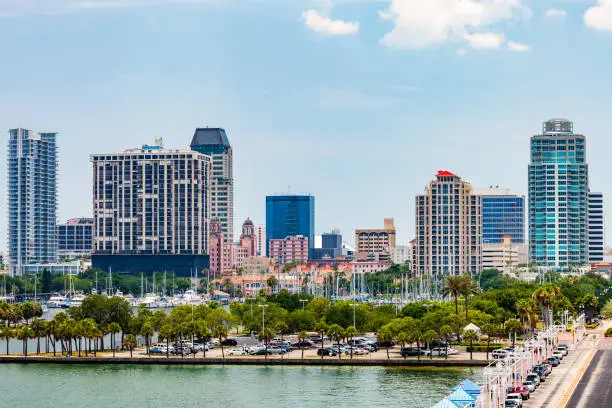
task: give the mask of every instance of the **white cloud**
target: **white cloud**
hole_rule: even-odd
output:
[[[456,50],[456,55],[461,56],[465,56],[467,54],[467,50],[463,48],[461,48]]]
[[[562,18],[566,16],[567,12],[565,10],[559,9],[555,9],[553,8],[546,11],[546,17],[553,18]]]
[[[509,50],[517,52],[526,52],[531,50],[531,46],[527,45],[528,44],[523,44],[512,41],[508,41],[507,44]]]
[[[612,30],[612,0],[597,0],[599,5],[591,7],[587,10],[584,16],[584,20],[587,27],[598,30]]]
[[[477,49],[498,49],[504,42],[504,34],[486,33],[475,33],[473,34],[467,34],[464,38],[468,41],[469,47]]]
[[[359,30],[359,22],[346,22],[342,20],[333,20],[328,17],[321,15],[317,10],[311,9],[302,14],[306,27],[315,32],[330,35],[347,35],[356,34]]]
[[[391,0],[388,9],[379,13],[381,18],[393,22],[396,26],[380,41],[384,45],[390,47],[412,49],[418,49],[463,40],[472,33],[482,31],[494,24],[530,15],[530,10],[522,4],[520,0]]]

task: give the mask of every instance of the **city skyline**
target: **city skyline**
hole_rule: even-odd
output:
[[[6,129],[23,126],[36,131],[57,130],[60,149],[58,222],[70,218],[91,216],[89,154],[133,148],[163,136],[168,147],[185,148],[196,126],[220,126],[226,129],[234,147],[235,223],[250,217],[258,224],[265,223],[265,196],[287,190],[312,193],[317,199],[316,234],[338,227],[351,246],[355,228],[377,226],[383,217],[395,218],[398,244],[407,244],[414,236],[414,195],[422,191],[432,174],[441,169],[449,169],[477,188],[498,184],[516,194],[527,194],[528,141],[541,122],[551,117],[567,117],[588,139],[591,188],[611,196],[605,177],[612,170],[606,154],[611,142],[607,138],[606,108],[612,85],[607,80],[608,50],[612,36],[584,25],[584,13],[596,3],[520,2],[531,7],[531,17],[495,21],[481,29],[505,33],[506,39],[531,46],[530,52],[468,48],[462,40],[415,50],[378,44],[395,27],[392,21],[379,21],[377,11],[388,11],[390,2],[333,2],[330,10],[308,1],[274,6],[274,1],[246,4],[242,9],[204,4],[171,4],[160,0],[155,7],[141,7],[53,10],[41,15],[2,7],[1,12],[19,14],[2,20],[0,45],[12,56],[0,68],[0,122]],[[336,19],[361,23],[355,35],[325,35],[311,30],[319,20],[303,13],[313,8]],[[560,54],[587,63],[558,65],[544,71]],[[563,8],[566,15],[546,16],[552,7]],[[43,72],[33,62],[43,57],[48,64]],[[300,49],[295,58],[286,58],[288,47]],[[0,207],[0,219],[7,220],[5,202]],[[0,235],[6,238],[6,221],[0,223]],[[465,56],[456,55],[459,46],[468,50]],[[0,249],[6,251],[7,243],[3,238]],[[43,48],[39,38],[49,38]],[[60,51],[69,46],[71,54]]]

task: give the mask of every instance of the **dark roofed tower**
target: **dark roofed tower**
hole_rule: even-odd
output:
[[[211,218],[219,222],[225,242],[233,242],[233,155],[231,146],[225,130],[221,128],[197,128],[190,145],[192,150],[211,156],[212,160],[211,183]]]

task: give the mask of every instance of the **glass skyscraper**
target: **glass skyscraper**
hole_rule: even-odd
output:
[[[266,247],[269,255],[269,239],[283,239],[287,237],[301,235],[308,238],[309,251],[312,253],[314,246],[314,238],[315,228],[314,224],[315,210],[315,200],[313,196],[295,195],[266,196],[266,231],[267,237]]]
[[[56,262],[56,217],[57,195],[57,162],[56,133],[37,133],[24,129],[10,129],[9,133],[8,154],[8,230],[9,270],[12,275],[22,275],[26,265]]]
[[[225,130],[221,128],[198,128],[195,132],[190,145],[191,149],[203,154],[210,156],[212,160],[210,205],[211,209],[211,219],[219,222],[225,242],[233,242],[233,201],[234,191],[233,168],[233,151]]]
[[[532,136],[529,169],[529,253],[531,262],[552,267],[561,267],[578,264],[586,264],[588,260],[588,168],[586,161],[585,136],[574,133],[573,122],[563,119],[552,119],[543,124],[543,134]]]
[[[506,235],[510,236],[512,243],[519,244],[525,244],[525,196],[511,195],[506,189],[494,188],[490,188],[477,191],[482,197],[482,217],[483,239],[483,244],[498,244],[503,243]]]

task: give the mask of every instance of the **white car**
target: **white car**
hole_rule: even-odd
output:
[[[558,351],[552,353],[552,356],[555,357],[559,358],[559,360],[562,360],[564,356],[562,352]]]
[[[228,351],[228,355],[248,355],[247,351],[243,349],[232,349]]]
[[[511,393],[506,396],[506,400],[513,400],[518,402],[519,407],[522,407],[523,405],[523,400],[521,394],[515,393]]]
[[[357,347],[353,347],[352,350],[353,355],[366,355],[369,353],[366,349],[356,346]],[[348,354],[351,354],[351,347],[349,347],[348,352]]]
[[[524,383],[523,381],[523,386],[527,387],[530,392],[530,393],[535,391],[536,387],[535,383],[531,381],[525,381]]]

